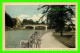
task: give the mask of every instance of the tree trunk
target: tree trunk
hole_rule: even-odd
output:
[[[62,28],[63,25],[61,23],[61,34],[60,35],[62,38],[63,34],[62,35],[63,32],[63,26]]]
[[[61,28],[61,33],[60,35],[62,38],[63,34],[62,35],[63,32]]]

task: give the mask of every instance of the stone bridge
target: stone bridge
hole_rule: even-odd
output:
[[[48,25],[24,25],[23,28],[25,28],[29,26],[33,27],[34,31],[36,27],[39,26],[45,27],[47,31],[47,29]]]

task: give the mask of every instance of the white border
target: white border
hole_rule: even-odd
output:
[[[13,51],[17,50],[21,51],[22,49],[22,51],[31,50],[54,50],[63,51],[68,50],[69,51],[73,50],[77,51],[77,46],[78,48],[77,43],[77,38],[78,40],[77,35],[77,14],[78,16],[77,11],[78,7],[77,9],[77,3],[3,3],[3,50],[13,50]],[[76,5],[76,32],[75,35],[76,33],[75,43],[76,47],[74,48],[5,48],[5,5]]]

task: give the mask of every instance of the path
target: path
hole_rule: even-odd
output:
[[[69,48],[63,44],[56,39],[55,38],[52,34],[52,32],[49,32],[47,33],[42,36],[41,43],[41,48]]]

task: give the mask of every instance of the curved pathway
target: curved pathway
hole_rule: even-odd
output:
[[[56,39],[55,38],[52,34],[52,32],[47,32],[49,33],[44,34],[41,39],[41,48],[69,48],[63,44]]]

